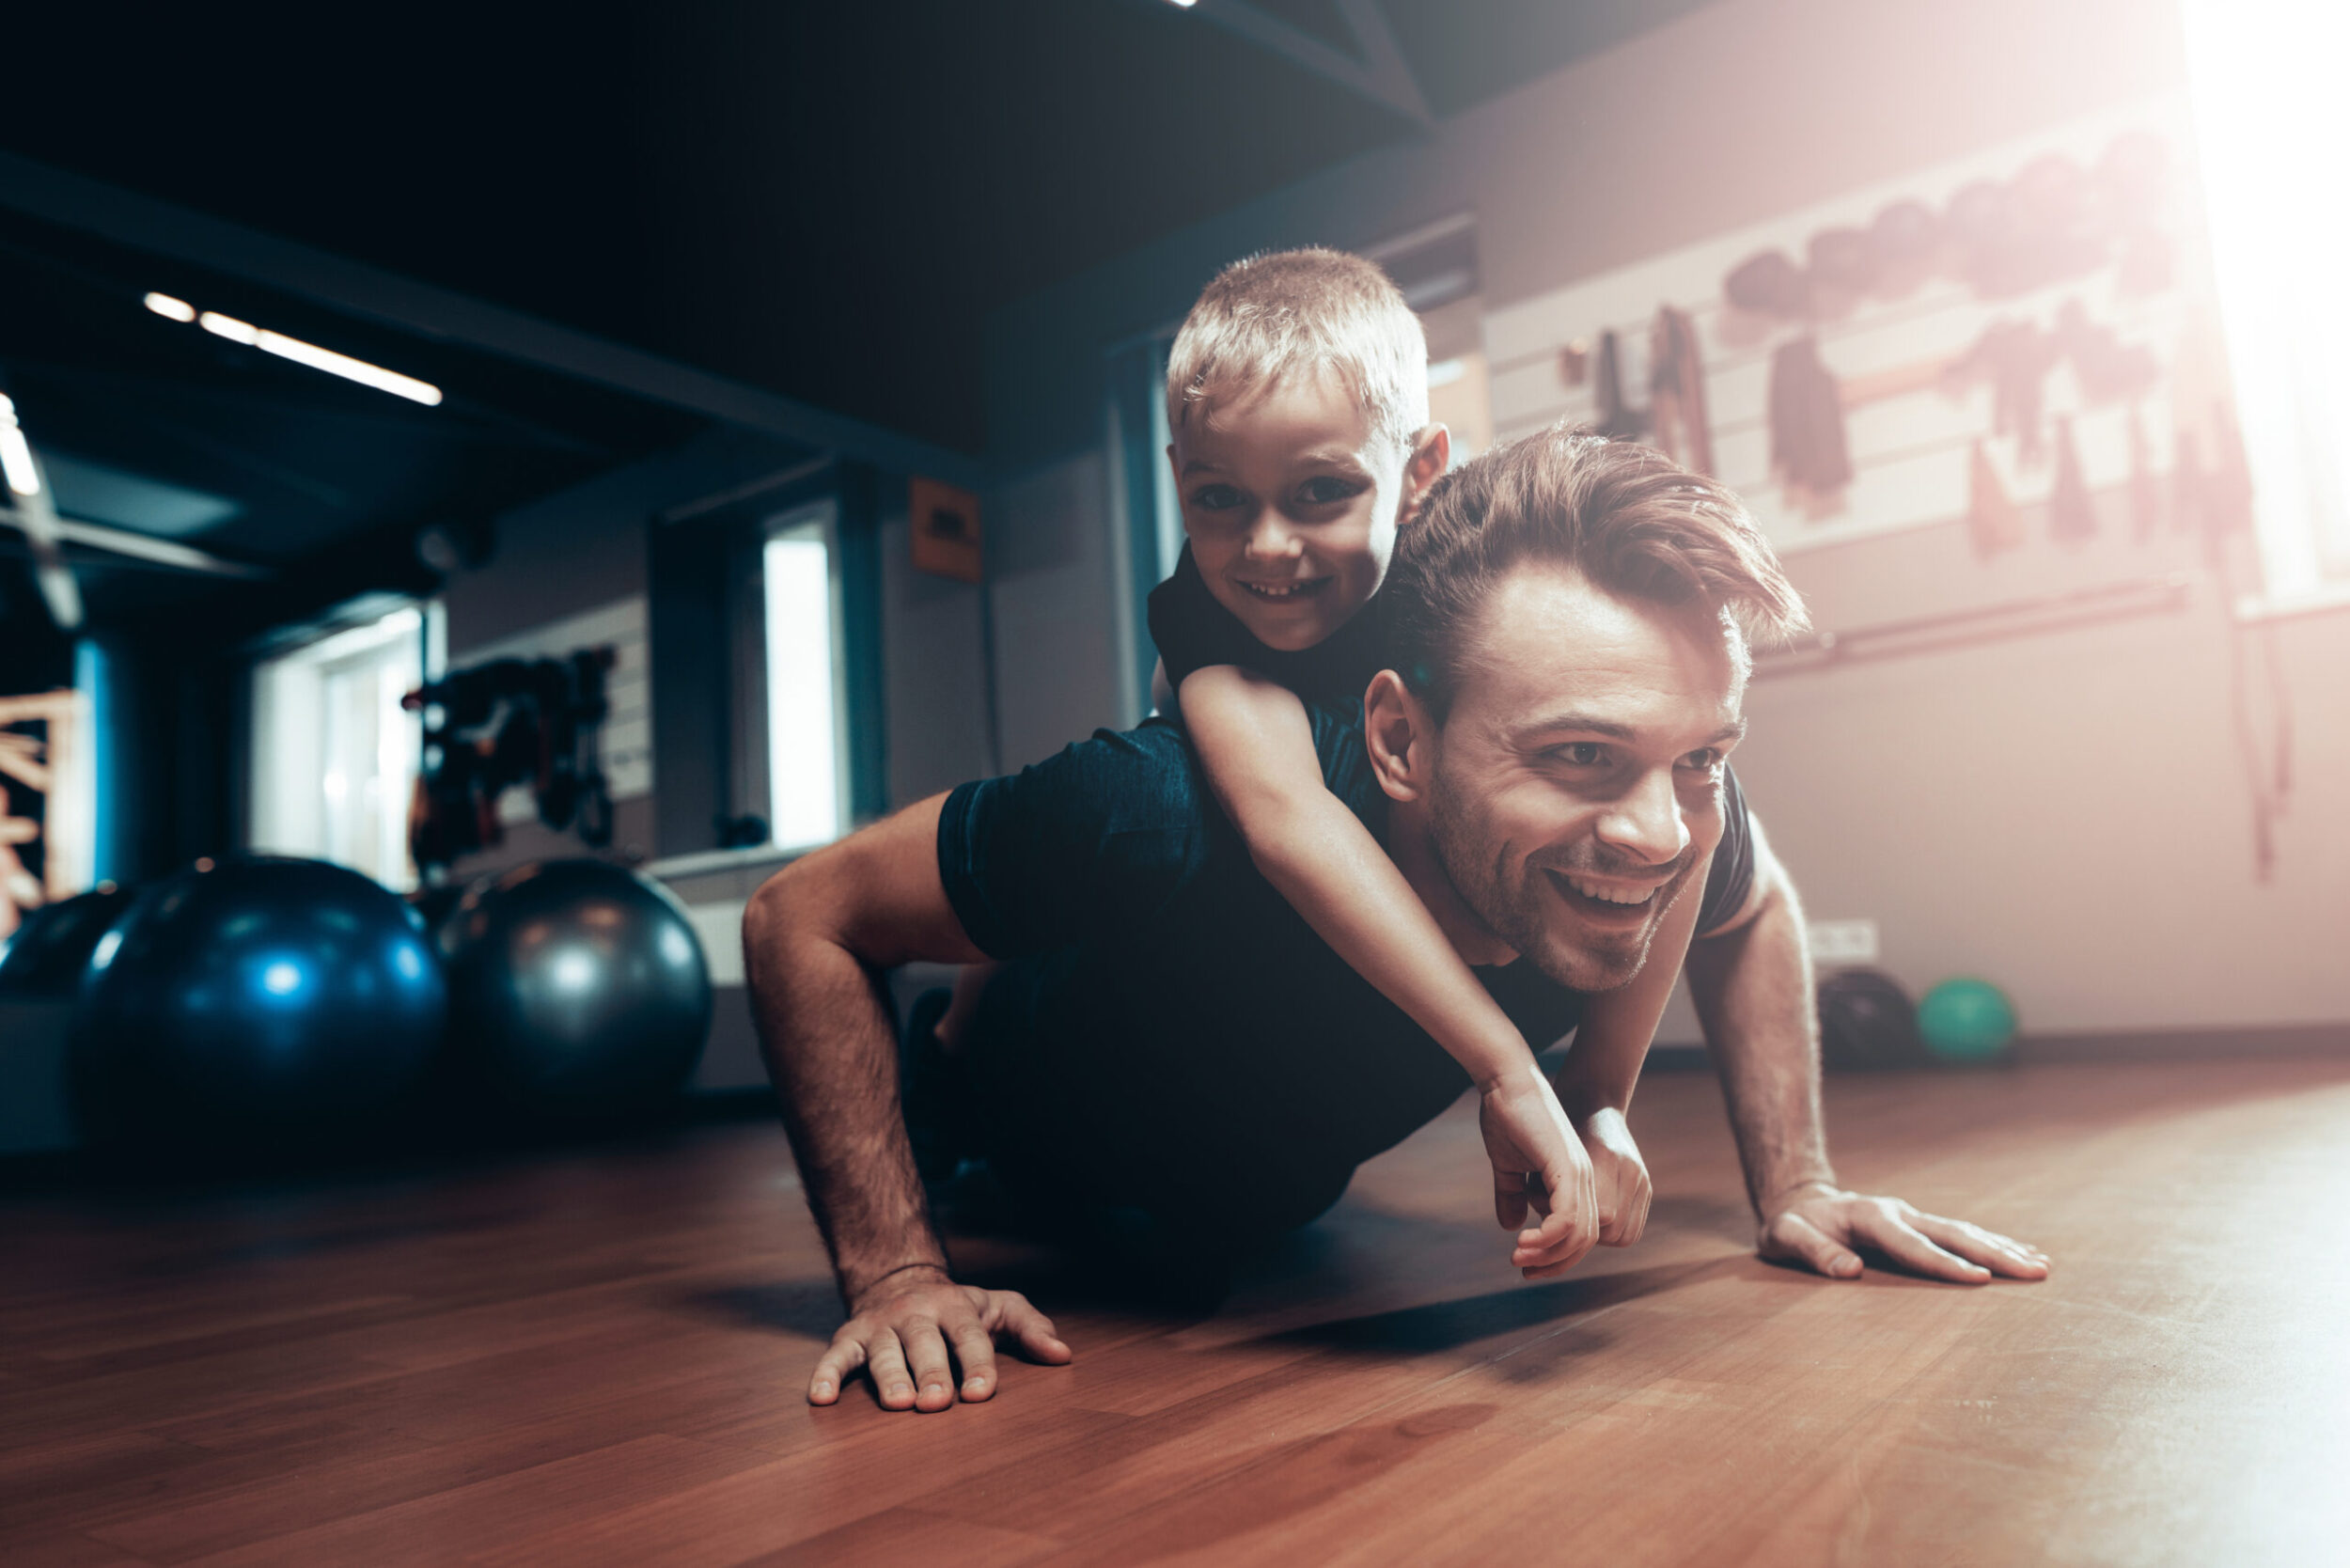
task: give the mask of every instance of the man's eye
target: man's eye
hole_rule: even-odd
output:
[[[1722,760],[1721,752],[1713,748],[1704,748],[1685,755],[1680,761],[1684,768],[1697,772],[1711,772],[1718,768]]]
[[[1559,760],[1575,766],[1597,766],[1606,760],[1606,747],[1599,743],[1586,742],[1572,742],[1552,748],[1551,755]]]
[[[1299,489],[1299,498],[1306,504],[1318,506],[1334,504],[1350,499],[1359,492],[1360,487],[1354,482],[1333,477],[1322,476],[1307,480]]]
[[[1229,510],[1240,504],[1240,495],[1236,489],[1229,485],[1213,484],[1200,487],[1192,494],[1191,502],[1197,508],[1209,510]]]

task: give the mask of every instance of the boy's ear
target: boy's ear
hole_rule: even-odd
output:
[[[1435,727],[1425,706],[1394,670],[1383,670],[1374,677],[1364,697],[1366,744],[1372,769],[1383,790],[1393,802],[1415,802],[1424,797],[1432,781],[1434,759]]]
[[[1415,433],[1404,473],[1403,497],[1401,511],[1402,520],[1409,521],[1417,514],[1429,488],[1449,469],[1451,450],[1449,429],[1441,423],[1434,423]]]

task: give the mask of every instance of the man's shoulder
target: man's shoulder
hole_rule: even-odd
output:
[[[1073,812],[1101,819],[1105,826],[1184,825],[1221,816],[1180,715],[1153,714],[1130,729],[1103,729],[1010,777],[964,786],[965,790],[1005,786],[1054,799]],[[1360,701],[1304,699],[1324,781],[1342,799],[1361,809],[1355,797],[1375,786],[1364,744]]]
[[[993,956],[1095,940],[1112,929],[1141,929],[1185,908],[1210,911],[1259,878],[1247,850],[1214,798],[1180,721],[1155,716],[1127,730],[1102,730],[1014,775],[965,784],[950,794],[940,817],[937,858],[946,890],[971,938]],[[1308,703],[1317,747],[1332,792],[1379,832],[1383,802],[1363,756],[1359,705]]]

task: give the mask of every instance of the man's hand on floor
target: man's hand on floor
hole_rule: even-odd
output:
[[[950,1408],[958,1399],[974,1403],[988,1400],[996,1389],[995,1344],[1008,1340],[1029,1358],[1046,1364],[1066,1364],[1073,1353],[1057,1335],[1051,1321],[1020,1294],[959,1285],[941,1270],[925,1266],[885,1277],[860,1295],[814,1372],[807,1396],[810,1404],[835,1403],[848,1376],[865,1369],[885,1409],[935,1411]],[[952,1372],[958,1361],[964,1373],[959,1387]]]
[[[1870,1250],[1908,1272],[1954,1283],[1983,1283],[1998,1276],[2035,1281],[2047,1276],[2050,1260],[2039,1249],[1970,1223],[1923,1213],[1898,1199],[1862,1195],[1816,1182],[1793,1189],[1766,1203],[1757,1250],[1768,1260],[1796,1263],[1833,1278],[1852,1278],[1863,1272],[1859,1249]]]

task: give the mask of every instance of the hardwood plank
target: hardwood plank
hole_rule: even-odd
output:
[[[2339,1328],[2350,1274],[2340,1217],[2350,1206],[2350,1062],[2314,1058],[1835,1079],[1827,1099],[1845,1179],[2023,1234],[2058,1254],[2049,1282],[1951,1289],[1872,1271],[1859,1282],[1825,1282],[1758,1262],[1716,1093],[1704,1079],[1663,1075],[1643,1086],[1633,1118],[1661,1194],[1649,1240],[1541,1287],[1517,1281],[1482,1200],[1481,1156],[1465,1105],[1371,1166],[1333,1215],[1250,1271],[1212,1316],[1158,1313],[1086,1290],[1081,1274],[988,1242],[958,1244],[979,1266],[1032,1291],[1079,1351],[1067,1370],[1010,1363],[996,1401],[935,1416],[880,1411],[861,1384],[832,1409],[805,1405],[805,1375],[838,1310],[774,1129],[724,1127],[647,1144],[401,1173],[188,1193],[0,1200],[13,1255],[0,1302],[0,1560],[18,1561],[693,1562],[790,1561],[1879,1563],[2350,1560],[2350,1344]]]
[[[422,1568],[476,1560],[518,1547],[532,1551],[552,1524],[588,1513],[621,1511],[707,1480],[769,1462],[748,1452],[652,1435],[455,1488],[192,1560],[207,1568],[244,1568],[248,1565],[310,1562],[385,1568],[413,1564]]]

